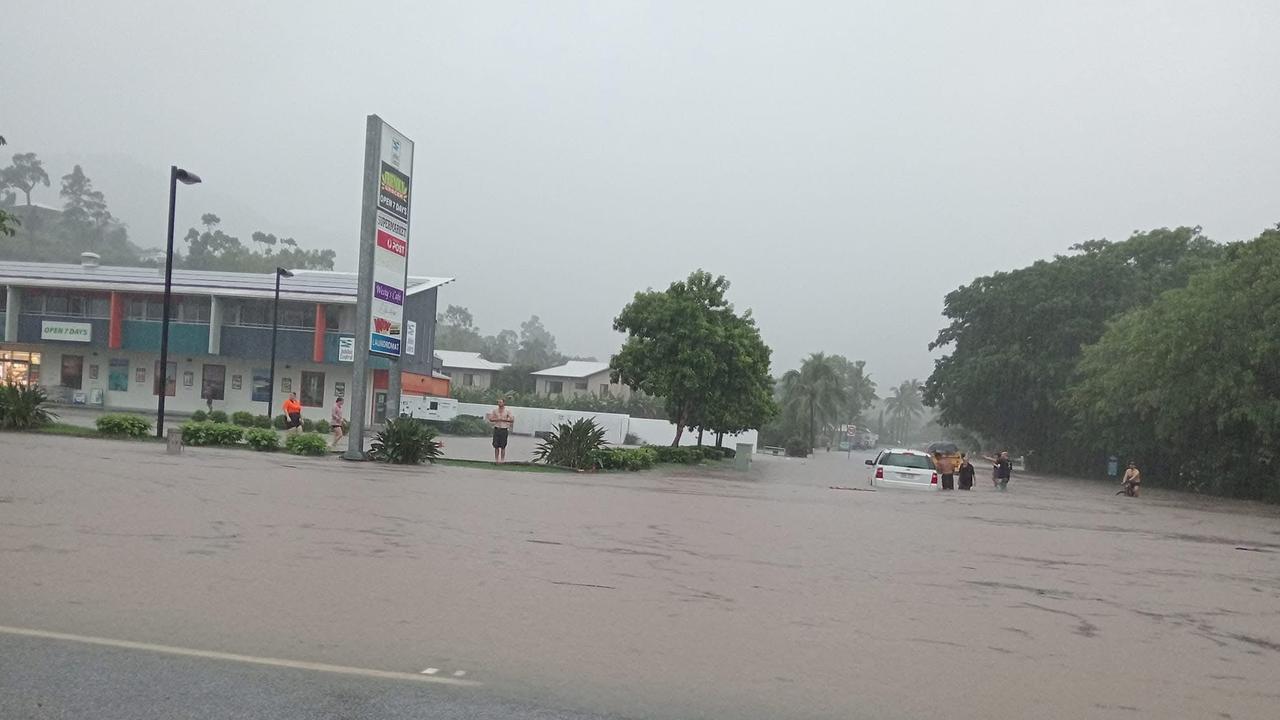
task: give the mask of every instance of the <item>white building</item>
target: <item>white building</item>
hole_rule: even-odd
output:
[[[485,389],[491,386],[497,372],[508,366],[508,364],[492,362],[481,357],[480,353],[443,350],[437,349],[434,356],[440,361],[441,372],[450,378],[451,388]]]
[[[590,361],[568,361],[562,365],[538,371],[532,373],[535,379],[535,392],[541,395],[574,397],[590,394],[602,397],[608,396],[628,398],[631,390],[623,384],[611,382],[609,364],[604,362]]]

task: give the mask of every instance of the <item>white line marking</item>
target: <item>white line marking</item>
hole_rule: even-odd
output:
[[[437,668],[427,668],[420,672],[426,675],[433,675],[439,672]]]
[[[191,657],[341,674],[406,681],[423,682],[461,686],[477,686],[481,684],[476,681],[411,673],[381,670],[284,659],[262,657],[97,637],[5,626],[0,626],[0,633],[19,636],[58,640]]]

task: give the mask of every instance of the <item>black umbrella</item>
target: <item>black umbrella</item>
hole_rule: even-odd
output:
[[[936,442],[931,444],[927,448],[927,452],[931,453],[945,454],[943,455],[959,453],[959,449],[956,444],[949,442]]]

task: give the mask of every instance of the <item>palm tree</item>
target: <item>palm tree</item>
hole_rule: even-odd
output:
[[[789,370],[782,378],[783,407],[794,416],[803,412],[808,414],[808,436],[810,450],[815,446],[816,426],[819,419],[826,423],[837,415],[846,401],[846,394],[842,384],[840,374],[834,364],[824,353],[813,353],[803,361],[800,370]]]
[[[892,432],[898,442],[904,441],[912,423],[924,410],[919,380],[909,380],[903,382],[893,389],[885,402],[885,408],[891,419]]]

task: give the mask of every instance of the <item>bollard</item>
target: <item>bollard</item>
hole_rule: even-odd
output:
[[[181,454],[182,450],[182,432],[181,428],[168,428],[166,432],[167,444],[167,454]]]
[[[753,446],[749,443],[736,443],[735,465],[735,469],[741,471],[748,471],[750,468]]]

